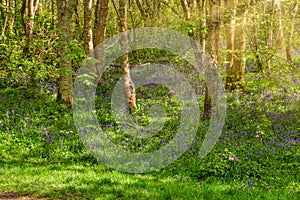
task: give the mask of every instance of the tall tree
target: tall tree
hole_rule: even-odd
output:
[[[69,108],[73,105],[73,83],[72,78],[73,72],[71,62],[71,58],[68,54],[71,50],[67,47],[70,45],[72,36],[72,17],[74,13],[77,2],[76,0],[57,0],[58,22],[58,27],[60,31],[59,38],[59,45],[58,49],[59,57],[59,62],[61,71],[59,85],[58,95],[58,99],[63,103]]]
[[[229,23],[226,24],[226,41],[228,53],[227,56],[227,60],[226,71],[227,75],[226,84],[227,89],[232,90],[239,88],[244,88],[246,85],[244,77],[246,62],[245,54],[246,48],[246,23],[248,10],[248,6],[251,0],[240,0],[238,1],[227,2],[226,6],[226,10],[230,10],[229,13]],[[238,5],[239,9],[236,9]]]
[[[200,43],[203,51],[204,50],[206,49],[207,28],[207,10],[206,3],[207,5],[207,0],[197,0],[198,11],[200,15],[201,23],[200,41]]]
[[[211,55],[213,68],[218,71],[218,57],[219,49],[220,27],[220,12],[221,0],[212,1],[210,0],[208,3],[207,22],[207,26],[208,32],[207,36],[206,49],[207,53]],[[206,84],[205,96],[204,105],[204,117],[209,117],[213,108],[216,106],[212,106],[211,96],[215,96],[217,91],[213,84]],[[206,77],[207,80],[212,77]],[[215,84],[219,84],[217,82],[217,80]]]
[[[131,79],[130,72],[130,68],[128,58],[128,52],[127,54],[128,49],[129,41],[128,43],[127,24],[127,11],[126,6],[127,8],[126,0],[119,0],[119,15],[120,19],[119,26],[121,34],[121,42],[120,40],[122,55],[121,62],[121,66],[123,70],[122,81],[123,79],[123,87],[125,98],[125,102],[129,112],[130,112],[132,108],[136,108],[136,101],[135,86],[132,80]]]
[[[299,5],[298,0],[295,0],[293,7],[293,8],[290,12],[286,13],[288,20],[287,25],[288,23],[288,27],[286,29],[286,33],[287,37],[286,42],[286,59],[288,64],[291,64],[292,62],[292,52],[291,54],[292,46],[292,41],[294,36],[294,32],[295,22],[296,16],[298,12],[298,9]]]
[[[253,50],[252,50],[255,56],[255,60],[258,70],[261,71],[263,70],[262,56],[260,52],[260,46],[259,41],[260,33],[259,28],[260,30],[259,19],[259,14],[258,16],[259,10],[259,6],[253,6],[251,9],[252,14],[253,12],[252,19],[252,31],[250,35],[249,33],[250,45],[251,45]],[[254,0],[255,5],[256,3],[256,1]]]
[[[84,26],[83,41],[84,49],[86,54],[88,55],[92,52],[94,48],[93,41],[93,21],[92,23],[93,0],[85,0],[84,3]]]
[[[31,42],[33,38],[34,22],[34,18],[39,5],[39,0],[24,0],[22,1],[21,14],[24,28],[25,32],[28,42]],[[26,9],[27,6],[27,17],[25,17]]]
[[[106,29],[109,7],[109,0],[97,0],[96,5],[95,17],[94,32],[94,38],[93,42],[95,49],[95,58],[99,61],[95,66],[95,70],[94,70],[97,74],[98,75],[97,82],[101,82],[101,74],[103,73],[104,57],[103,58],[104,54],[103,46],[100,46],[104,40],[105,39]]]
[[[228,20],[225,25],[226,35],[226,47],[227,51],[226,64],[226,89],[231,89],[232,79],[233,81],[232,72],[234,61],[234,42],[235,38],[236,18],[236,6],[235,2],[228,2],[228,1],[225,3],[233,3],[233,5],[231,6],[226,5],[226,7],[231,7],[227,12],[229,13],[227,14]]]
[[[190,20],[191,16],[190,7],[187,0],[180,0],[181,2],[182,7],[184,12],[184,15],[186,20]]]

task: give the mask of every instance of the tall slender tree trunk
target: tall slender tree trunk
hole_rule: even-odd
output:
[[[5,34],[7,27],[9,16],[8,10],[9,9],[5,8],[4,7],[3,12],[0,13],[4,15],[4,19],[1,30],[0,40],[0,42]],[[0,3],[3,3],[4,6],[7,6],[7,2],[6,1],[4,1]]]
[[[208,30],[208,34],[206,46],[206,51],[211,55],[212,59],[212,67],[216,70],[218,70],[218,55],[219,47],[220,25],[220,8],[221,2],[222,1],[218,0],[214,2],[210,2],[208,15],[207,22]],[[215,105],[212,106],[211,96],[215,96],[216,94],[216,88],[211,84],[206,84],[205,96],[204,105],[204,117],[210,117],[213,107],[215,110]],[[207,76],[206,80],[208,81],[210,77]],[[219,83],[214,83],[217,84]]]
[[[231,89],[233,77],[232,76],[232,72],[234,61],[234,45],[235,35],[236,17],[236,5],[234,5],[232,9],[229,10],[228,19],[228,21],[225,26],[226,34],[226,47],[227,51],[226,64],[226,89],[230,90]]]
[[[93,7],[92,9],[93,4],[93,0],[85,0],[84,3],[84,27],[83,40],[85,53],[88,55],[92,53],[94,48],[93,41],[93,28],[92,15]]]
[[[73,103],[73,83],[72,78],[73,72],[71,62],[71,57],[66,54],[70,52],[70,50],[68,47],[71,41],[72,35],[72,27],[71,25],[72,21],[72,17],[74,13],[76,4],[76,0],[57,0],[58,20],[58,26],[60,30],[59,45],[59,60],[61,72],[60,77],[58,95],[58,100],[65,104],[68,108],[72,107]]]
[[[145,20],[147,17],[145,13],[144,9],[140,1],[141,0],[135,0],[135,1],[140,12],[143,20]]]
[[[185,18],[186,20],[190,20],[191,16],[189,4],[188,4],[187,0],[180,0],[181,2],[182,7],[184,12]]]
[[[14,5],[16,4],[16,0],[7,0],[7,5],[9,6],[8,9],[9,14],[8,17],[8,29],[10,35],[13,31],[15,19],[15,9]]]
[[[274,12],[276,20],[276,27],[275,31],[277,32],[276,41],[276,46],[278,46],[282,47],[283,45],[284,37],[283,28],[282,13],[281,4],[281,0],[274,0],[273,4],[274,8]]]
[[[201,21],[201,23],[200,42],[202,49],[203,50],[207,49],[206,48],[207,29],[207,7],[206,9],[207,0],[197,0],[198,10],[200,15]]]
[[[235,31],[234,48],[235,54],[233,60],[232,73],[233,77],[232,82],[232,88],[230,89],[245,88],[246,85],[244,76],[245,76],[246,59],[245,55],[246,47],[246,23],[248,11],[247,6],[246,4],[245,6],[241,11],[240,15],[241,16],[236,19]]]
[[[81,5],[80,4],[80,0],[78,0],[76,1],[75,12],[75,23],[77,28],[81,27],[80,26],[80,9]]]
[[[51,29],[54,29],[54,23],[55,13],[55,9],[54,0],[51,0]]]
[[[128,52],[127,54],[128,48],[128,43],[129,45],[128,38],[128,34],[126,33],[127,29],[127,17],[126,0],[119,0],[119,8],[120,22],[119,24],[120,32],[124,34],[121,35],[121,49],[122,53],[121,66],[123,70],[123,77],[122,75],[124,93],[126,102],[125,102],[129,112],[134,108],[136,108],[136,101],[135,86],[131,79],[130,72],[130,68],[128,58]]]
[[[246,0],[242,0],[236,3],[237,2],[231,2],[227,4],[226,9],[230,8],[231,10],[229,16],[229,21],[231,22],[226,25],[226,43],[228,52],[227,53],[227,63],[226,72],[227,76],[226,81],[226,89],[233,90],[239,88],[244,88],[246,85],[244,77],[246,64],[245,52],[246,50],[246,23],[248,11],[248,4],[251,2]],[[241,8],[237,9],[237,7],[238,6]]]
[[[27,57],[29,50],[30,46],[33,39],[34,21],[35,15],[39,5],[39,0],[23,0],[22,2],[22,6],[20,10],[20,13],[22,18],[22,22],[24,29],[26,37],[27,43],[25,48],[24,49],[24,53]],[[26,14],[26,6],[27,8],[27,17],[25,16]]]
[[[257,21],[257,17],[255,14],[253,17],[253,44],[255,56],[255,60],[258,70],[261,71],[263,70],[263,66],[261,58],[259,51],[260,48],[258,40],[259,35],[258,31],[260,27],[259,26]],[[254,5],[253,9],[253,13],[257,14],[256,13],[258,12],[256,7]]]
[[[296,0],[292,11],[289,17],[289,23],[288,21],[289,27],[287,28],[287,32],[286,51],[286,59],[288,64],[292,64],[292,52],[291,54],[292,46],[292,42],[294,34],[295,19],[298,12],[298,0]]]
[[[106,31],[106,27],[108,15],[109,5],[109,0],[97,0],[96,5],[95,19],[94,32],[94,42],[93,40],[95,51],[95,58],[99,61],[95,66],[95,71],[98,77],[97,80],[98,83],[101,82],[101,74],[103,73],[104,57],[104,52],[102,44],[103,40],[104,42]]]
[[[26,35],[29,42],[32,42],[33,38],[34,21],[35,14],[38,8],[39,4],[39,0],[28,0],[28,20],[24,20],[26,21]]]

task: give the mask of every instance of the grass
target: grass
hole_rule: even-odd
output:
[[[100,164],[70,163],[39,163],[18,162],[14,163],[6,163],[1,166],[0,177],[0,191],[15,191],[24,195],[33,194],[33,196],[41,198],[60,199],[193,199],[197,200],[202,199],[299,199],[299,195],[293,193],[287,189],[278,191],[274,190],[263,190],[259,188],[253,188],[245,183],[238,181],[227,181],[223,179],[196,181],[190,179],[184,180],[177,176],[163,176],[160,174],[141,175],[137,174],[128,174],[110,169]]]

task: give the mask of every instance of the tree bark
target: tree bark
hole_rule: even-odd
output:
[[[286,56],[287,64],[292,64],[292,52],[291,54],[292,47],[292,43],[294,32],[295,20],[298,10],[298,0],[296,0],[294,6],[293,11],[290,13],[293,13],[288,15],[290,15],[289,19],[290,17],[289,23],[288,21],[289,27],[287,29],[287,33],[286,50]]]
[[[184,12],[185,20],[190,20],[191,18],[190,8],[188,3],[187,0],[180,0],[181,2],[182,7]]]
[[[282,13],[281,4],[281,0],[274,0],[273,4],[274,6],[274,17],[277,18],[276,21],[276,25],[275,30],[277,33],[276,42],[276,46],[280,46],[281,47],[283,46],[284,36],[283,30]]]
[[[198,8],[200,14],[201,20],[201,28],[200,41],[202,48],[202,50],[205,50],[206,48],[207,29],[207,11],[206,6],[207,0],[197,0]]]
[[[9,9],[5,8],[4,7],[3,12],[0,13],[4,15],[4,21],[2,25],[2,28],[0,38],[0,42],[5,34],[7,26],[9,16],[8,18],[8,10]],[[8,3],[5,1],[3,1],[3,5],[7,6],[6,4]]]
[[[140,0],[135,0],[135,1],[140,12],[143,20],[145,20],[147,18],[145,12],[141,3]]]
[[[236,7],[235,5],[233,9],[230,9],[228,16],[228,21],[225,26],[226,34],[226,47],[227,51],[226,64],[226,89],[230,90],[232,86],[233,77],[232,76],[232,72],[234,60],[234,45],[235,35],[236,17]]]
[[[246,23],[248,11],[247,6],[246,4],[243,9],[240,10],[240,17],[236,19],[235,31],[235,35],[234,48],[235,52],[232,71],[233,78],[232,83],[232,89],[245,88],[246,86],[244,75],[245,75],[246,59],[245,55],[246,47]]]
[[[121,35],[121,49],[122,53],[121,66],[123,70],[122,81],[123,79],[123,87],[125,98],[125,102],[129,112],[134,108],[136,108],[136,101],[135,86],[131,79],[130,74],[130,68],[128,60],[128,52],[127,54],[128,48],[128,34],[126,33],[127,29],[127,17],[126,0],[119,0],[119,8],[120,22],[119,24],[120,32],[124,34]]]
[[[208,32],[207,42],[206,46],[206,50],[210,55],[212,59],[212,68],[215,68],[215,70],[218,70],[218,55],[219,47],[220,25],[220,8],[221,2],[222,1],[218,0],[215,2],[210,1],[209,4],[209,8],[207,20]],[[216,93],[215,93],[217,88],[212,84],[206,84],[205,96],[204,105],[204,111],[203,115],[206,119],[210,117],[212,112],[212,108],[216,109],[216,105],[212,105],[211,96],[215,97]],[[210,77],[207,75],[206,81],[208,81]],[[216,79],[214,84],[218,84]]]
[[[230,23],[226,24],[226,34],[227,56],[226,75],[227,73],[226,84],[226,88],[230,90],[241,88],[245,88],[246,85],[244,77],[246,64],[245,52],[246,50],[246,23],[248,10],[248,6],[251,1],[243,0],[238,2],[240,7],[237,11],[237,4],[231,1],[226,7],[227,9],[231,8],[231,12],[229,15],[230,19]]]
[[[93,40],[95,51],[95,58],[99,61],[95,66],[95,71],[97,75],[97,83],[101,82],[101,74],[103,73],[104,57],[104,52],[102,44],[105,38],[107,20],[109,7],[108,6],[109,0],[97,0],[96,4],[95,23],[94,32],[94,42]]]
[[[30,46],[33,39],[34,21],[35,15],[37,10],[39,6],[39,0],[23,0],[22,3],[21,10],[20,8],[20,13],[22,18],[22,22],[26,38],[26,47],[24,48],[24,52],[25,56],[27,56],[29,51]],[[25,17],[26,13],[26,5],[27,7],[27,17]]]
[[[89,55],[91,54],[94,48],[93,43],[93,33],[92,16],[92,12],[93,0],[85,0],[84,3],[84,30],[83,37],[84,49],[86,54]]]
[[[29,42],[32,42],[33,38],[34,21],[35,14],[39,5],[39,0],[28,0],[28,20],[24,20],[26,21],[26,35]]]
[[[73,106],[73,89],[72,78],[73,72],[71,64],[71,57],[67,55],[70,51],[68,47],[70,44],[72,36],[72,28],[71,30],[72,17],[74,13],[76,4],[76,0],[57,0],[58,20],[58,26],[60,30],[59,45],[59,60],[61,72],[60,77],[58,95],[58,99],[69,108]]]

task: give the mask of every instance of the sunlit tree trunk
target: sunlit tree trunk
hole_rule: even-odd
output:
[[[26,35],[29,42],[31,42],[33,38],[34,21],[35,14],[38,8],[39,4],[39,0],[28,0],[28,20],[24,20],[26,21]]]
[[[207,7],[206,9],[207,0],[197,0],[198,9],[200,16],[201,20],[201,24],[200,41],[200,43],[203,51],[204,50],[206,49],[206,45],[207,31],[208,31],[207,28]]]
[[[26,37],[27,43],[25,48],[24,49],[24,53],[27,57],[27,55],[29,51],[30,45],[33,39],[34,21],[35,15],[39,5],[39,0],[23,0],[22,3],[21,10],[20,8],[20,13],[22,18],[22,22],[24,29]],[[27,17],[26,14],[26,7],[27,9]]]
[[[2,9],[4,10],[1,9],[2,12],[0,13],[4,15],[4,17],[3,24],[0,25],[2,25],[1,29],[2,27],[0,38],[1,41],[2,39],[2,38],[5,34],[8,22],[8,17],[9,17],[8,13],[8,9],[6,8]],[[2,3],[5,7],[7,2],[5,1],[4,1],[0,3]]]
[[[248,9],[247,10],[247,5],[245,5],[240,9],[240,13],[236,20],[235,28],[234,47],[234,51],[235,51],[233,60],[232,73],[232,88],[230,89],[245,88],[246,85],[244,75],[245,77],[246,59],[245,55],[246,47],[246,24]]]
[[[282,47],[283,45],[284,36],[283,29],[282,13],[281,6],[281,0],[274,0],[273,4],[274,8],[274,18],[276,19],[276,23],[275,30],[273,31],[277,32],[276,37],[276,46]]]
[[[17,4],[16,0],[2,0],[0,1],[3,6],[1,6],[0,14],[1,18],[1,23],[2,21],[0,28],[1,32],[0,35],[0,39],[1,41],[3,37],[7,31],[9,35],[13,34],[15,21],[16,2]]]
[[[94,48],[93,41],[93,24],[92,19],[93,7],[92,9],[93,4],[93,0],[85,0],[84,3],[84,26],[83,41],[85,53],[88,55],[92,52]]]
[[[147,19],[146,18],[146,15],[142,5],[140,1],[141,0],[135,0],[135,1],[140,12],[143,20]]]
[[[234,5],[232,9],[229,9],[228,14],[228,20],[225,26],[226,34],[226,47],[227,51],[226,64],[226,89],[230,90],[232,85],[232,79],[233,81],[232,73],[234,61],[234,46],[235,36],[236,16],[236,5]]]
[[[180,0],[181,2],[182,7],[184,12],[185,18],[186,20],[190,20],[191,16],[189,4],[188,4],[187,0]]]
[[[296,16],[298,12],[298,0],[296,0],[292,11],[291,14],[289,13],[288,21],[289,26],[286,31],[287,38],[286,45],[286,59],[288,64],[291,64],[293,60],[292,59],[292,52],[291,54],[292,47],[292,42],[294,34],[295,20]]]
[[[226,89],[233,90],[239,88],[244,88],[246,85],[244,77],[246,62],[245,54],[246,48],[246,24],[248,9],[248,5],[250,1],[245,0],[241,0],[237,2],[227,2],[226,9],[230,9],[229,14],[229,22],[226,26],[226,35],[227,55],[226,76],[227,74],[226,83]]]
[[[72,89],[73,91],[72,76],[73,74],[71,62],[71,57],[67,55],[70,51],[68,47],[71,41],[72,35],[72,27],[71,25],[72,21],[72,17],[74,13],[76,4],[76,0],[57,0],[58,22],[58,26],[60,30],[58,51],[59,53],[59,62],[61,71],[59,85],[58,95],[58,99],[69,108],[73,105],[73,98]]]
[[[125,102],[129,112],[130,112],[132,108],[136,108],[136,101],[135,86],[131,79],[130,74],[130,68],[128,60],[128,52],[127,54],[128,46],[128,34],[124,34],[127,30],[127,15],[126,4],[126,0],[119,0],[119,11],[120,21],[119,25],[120,29],[120,32],[123,33],[121,37],[121,47],[122,53],[121,66],[123,70],[123,76],[122,74],[124,94],[126,102]]]
[[[259,11],[260,10],[256,7],[258,6],[253,6],[252,11],[254,14],[252,19],[253,21],[253,26],[252,24],[253,30],[252,28],[253,32],[252,36],[253,40],[253,45],[255,56],[255,60],[258,70],[261,71],[263,70],[263,66],[259,50],[260,48],[258,40],[259,35],[259,31],[258,31],[260,28],[258,21],[258,16],[256,15]]]
[[[219,47],[220,25],[220,8],[221,2],[222,1],[218,0],[214,2],[210,1],[209,4],[209,8],[207,20],[208,32],[207,38],[206,49],[207,53],[211,55],[213,68],[215,68],[215,70],[218,70],[218,55]],[[211,113],[212,105],[211,96],[215,96],[216,88],[212,87],[213,86],[212,84],[209,88],[207,83],[206,85],[205,97],[204,104],[204,117],[209,117]],[[210,78],[212,77],[207,77],[207,81]]]
[[[101,82],[101,75],[103,71],[104,59],[102,42],[104,41],[106,32],[106,27],[108,15],[109,5],[109,0],[97,0],[96,5],[95,19],[94,32],[94,42],[93,40],[95,51],[95,58],[99,61],[96,65],[96,69],[95,70],[98,76],[97,81],[98,83]]]
[[[94,58],[95,54],[94,53],[93,32],[93,15],[92,17],[93,9],[93,0],[87,0],[83,2],[84,4],[84,23],[83,40],[83,44],[84,50],[87,56],[91,58]],[[97,73],[96,64],[88,61],[86,64],[86,68],[87,66],[91,71],[92,72],[97,75],[97,77],[96,82],[98,82],[98,80],[99,74],[98,76]]]

